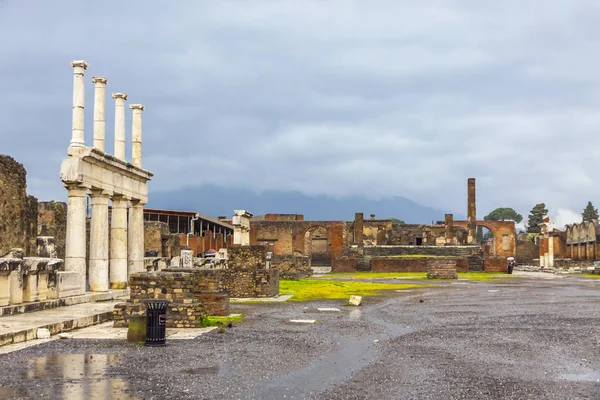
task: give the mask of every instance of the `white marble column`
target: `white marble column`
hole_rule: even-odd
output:
[[[132,111],[132,164],[137,167],[142,168],[142,111],[144,110],[144,106],[141,104],[132,104],[128,106]]]
[[[111,98],[115,99],[115,110],[114,155],[117,159],[124,160],[126,159],[125,150],[126,126],[125,125],[125,102],[127,99],[127,94],[123,93],[113,93]]]
[[[95,85],[94,117],[94,128],[93,133],[94,139],[93,146],[101,151],[105,151],[105,92],[107,81],[106,77],[93,77],[92,81]]]
[[[88,67],[88,64],[82,60],[77,61],[72,61],[71,64],[74,70],[73,99],[72,126],[72,136],[70,144],[70,147],[81,147],[85,146],[84,133],[84,76],[85,71]]]
[[[82,292],[86,292],[86,209],[87,189],[74,185],[66,185],[68,192],[67,223],[66,232],[65,267],[65,271],[79,273],[80,285]]]
[[[127,258],[128,254],[127,237],[127,199],[122,196],[112,196],[112,203],[110,248],[110,289],[122,289],[127,287],[127,279],[128,263]]]
[[[144,218],[143,213],[144,207],[144,203],[137,201],[132,201],[129,210],[128,248],[128,277],[133,273],[145,271],[144,260]]]
[[[90,291],[95,292],[101,292],[108,291],[109,285],[108,243],[109,239],[108,229],[109,225],[108,216],[108,202],[109,196],[101,190],[92,190],[91,199],[92,208],[91,212],[90,235],[89,277],[89,283]]]

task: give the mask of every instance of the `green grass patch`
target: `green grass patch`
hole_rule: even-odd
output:
[[[600,274],[583,273],[582,276],[589,278],[600,279]]]
[[[240,321],[243,317],[243,313],[239,315],[231,316],[232,317],[226,316],[202,316],[201,327],[207,327],[216,326],[220,327],[225,326],[230,322]]]
[[[304,279],[300,280],[280,280],[280,294],[291,294],[294,296],[289,300],[298,301],[306,301],[318,299],[346,299],[353,295],[357,295],[365,297],[379,295],[382,291],[412,288],[419,286],[414,284],[389,284],[365,282],[353,281],[337,281],[322,279]]]
[[[489,272],[470,272],[466,273],[457,273],[460,279],[465,279],[479,281],[485,281],[498,279],[510,277],[514,277],[515,275],[505,273]]]
[[[326,275],[326,278],[337,278],[360,279],[392,279],[396,278],[409,279],[425,279],[427,272],[351,272],[349,273],[333,273]]]

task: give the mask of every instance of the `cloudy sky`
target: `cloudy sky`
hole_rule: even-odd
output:
[[[424,205],[465,212],[466,178],[477,177],[478,213],[482,216],[496,207],[514,207],[525,216],[536,202],[545,202],[559,225],[579,216],[588,199],[600,205],[600,185],[596,184],[600,161],[600,55],[600,3],[596,0],[436,0],[301,0],[138,1],[0,0],[0,153],[9,154],[27,166],[29,193],[45,200],[66,198],[57,175],[71,136],[72,59],[84,59],[91,65],[86,74],[86,142],[92,142],[93,76],[108,76],[108,92],[125,91],[131,103],[144,103],[144,166],[156,173],[150,191],[170,191],[186,186],[212,184],[256,190],[297,190],[310,195],[387,197],[404,196]],[[112,153],[113,100],[107,95],[107,150]]]

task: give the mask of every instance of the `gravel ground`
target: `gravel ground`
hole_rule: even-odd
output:
[[[498,282],[456,282],[375,298],[366,298],[362,307],[343,306],[341,301],[324,301],[305,303],[234,305],[232,311],[246,313],[246,318],[233,327],[207,334],[193,340],[170,340],[165,348],[131,346],[119,341],[77,340],[54,341],[0,356],[0,398],[103,399],[388,399],[600,399],[600,280],[567,277],[553,280],[514,278]],[[287,321],[294,318],[320,320],[316,325],[293,325]],[[342,313],[318,313],[315,307],[340,307]]]

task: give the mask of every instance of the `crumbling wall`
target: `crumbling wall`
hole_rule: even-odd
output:
[[[144,221],[144,245],[145,257],[171,258],[173,257],[180,256],[181,248],[180,239],[178,235],[170,233],[168,225],[166,223],[157,221]]]
[[[14,160],[13,158],[5,155],[0,155],[0,256],[6,253],[13,248],[20,248],[25,250],[30,247],[28,234],[29,230],[28,203],[26,191],[26,171],[23,165]]]
[[[312,276],[312,270],[308,262],[308,258],[304,256],[288,255],[273,255],[271,259],[271,266],[279,270],[279,275],[280,279],[303,279]]]
[[[237,298],[260,297],[272,297],[278,295],[279,291],[279,272],[277,268],[266,268],[266,250],[264,246],[233,246],[228,249],[228,267],[225,271],[225,279],[227,290],[231,297]]]
[[[37,236],[50,236],[54,238],[56,253],[58,258],[65,259],[65,253],[66,230],[67,218],[67,204],[63,202],[52,202],[39,202],[37,208]]]
[[[538,259],[540,253],[539,246],[529,239],[519,240],[516,243],[516,253],[515,258],[518,263],[531,263],[534,259]]]
[[[155,272],[135,273],[131,275],[129,282],[131,292],[129,300],[125,303],[117,304],[113,312],[114,327],[127,327],[132,315],[146,315],[146,308],[142,300],[160,299],[168,301],[166,327],[193,328],[200,328],[203,316],[229,315],[229,297],[226,292],[226,286],[222,271],[214,270],[180,270],[176,272],[165,271]]]

